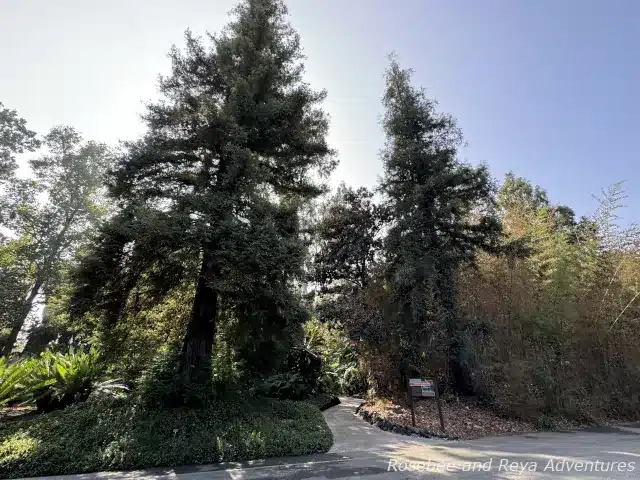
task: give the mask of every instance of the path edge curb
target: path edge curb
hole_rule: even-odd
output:
[[[427,429],[421,428],[407,427],[403,425],[392,422],[379,415],[376,413],[370,413],[364,408],[366,403],[364,401],[356,408],[355,413],[365,421],[382,430],[397,434],[408,436],[417,436],[425,438],[437,438],[452,441],[458,441],[459,437],[438,433]]]

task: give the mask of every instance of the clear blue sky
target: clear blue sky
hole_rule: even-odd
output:
[[[332,117],[331,143],[339,150],[341,163],[332,181],[372,187],[381,171],[378,153],[383,141],[378,123],[383,72],[389,51],[397,51],[402,64],[415,70],[415,80],[440,101],[442,109],[456,115],[469,143],[462,156],[472,162],[487,162],[497,179],[510,169],[547,189],[552,201],[572,205],[580,215],[596,207],[590,195],[616,181],[627,180],[628,208],[624,211],[625,220],[640,220],[634,208],[640,199],[636,184],[639,144],[636,138],[640,123],[640,54],[640,1],[626,0],[289,0],[292,24],[300,31],[307,56],[308,80],[317,88],[326,88],[330,94],[326,106]],[[89,138],[111,142],[136,136],[142,130],[137,116],[142,110],[141,100],[154,97],[156,75],[168,69],[167,52],[172,43],[181,44],[184,29],[217,31],[226,21],[234,0],[113,0],[109,2],[76,0],[0,0],[0,101],[21,113],[39,133],[60,122],[74,125]]]

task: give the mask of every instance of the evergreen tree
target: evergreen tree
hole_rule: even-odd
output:
[[[403,70],[393,58],[386,74],[386,89],[383,101],[385,109],[383,125],[387,141],[382,154],[384,172],[381,187],[390,221],[384,249],[387,265],[387,276],[399,317],[399,324],[406,339],[403,370],[404,375],[416,374],[434,328],[443,324],[449,339],[456,383],[460,384],[460,327],[456,311],[455,275],[458,266],[473,259],[477,248],[495,246],[500,227],[492,209],[494,188],[486,168],[462,164],[457,157],[457,149],[462,139],[454,119],[436,112],[436,102],[426,96],[425,92],[411,85],[411,71]]]
[[[319,320],[333,327],[341,327],[352,339],[364,344],[381,329],[376,328],[383,310],[375,295],[378,293],[376,283],[379,278],[378,258],[380,247],[379,235],[382,221],[380,209],[373,201],[373,193],[365,188],[354,189],[342,184],[337,191],[323,206],[315,227],[317,250],[313,258],[312,277],[318,289],[318,295],[315,313]]]
[[[220,35],[208,35],[207,42],[186,32],[186,51],[171,50],[172,74],[159,80],[163,100],[149,105],[145,119],[149,129],[143,139],[129,145],[114,174],[112,193],[122,211],[105,229],[98,246],[85,265],[75,302],[77,313],[88,309],[93,300],[111,311],[111,318],[117,321],[120,308],[112,308],[115,302],[121,306],[141,277],[152,277],[160,295],[195,272],[196,288],[180,357],[180,370],[186,389],[205,384],[211,377],[210,359],[219,315],[230,311],[250,333],[264,339],[272,338],[272,328],[302,320],[303,313],[296,302],[292,286],[301,275],[306,248],[300,237],[298,214],[301,204],[325,191],[317,176],[327,174],[336,166],[326,140],[329,120],[319,106],[326,94],[312,90],[304,81],[300,38],[287,21],[287,9],[281,0],[245,0],[234,10],[235,18]],[[198,259],[197,272],[181,267],[189,257]],[[92,270],[105,273],[99,280],[94,278]]]
[[[342,184],[336,193],[324,206],[316,228],[318,250],[314,257],[314,279],[321,287],[322,291],[344,290],[349,291],[366,286],[371,277],[376,255],[380,245],[378,237],[381,221],[380,208],[373,203],[373,193],[364,188],[354,189]]]

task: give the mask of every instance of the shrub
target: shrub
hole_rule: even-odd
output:
[[[32,364],[29,362],[8,362],[5,356],[0,359],[0,406],[10,404],[17,400],[24,392],[25,385],[30,373]]]
[[[552,416],[545,414],[538,416],[535,422],[536,429],[541,430],[553,430],[557,428],[558,424],[557,419]]]
[[[357,350],[353,346],[346,335],[338,329],[329,327],[316,319],[313,319],[305,324],[305,344],[307,348],[320,356],[322,361],[319,382],[321,391],[348,395],[365,393],[367,389],[367,378],[365,370],[361,367]]]
[[[308,398],[304,401],[316,406],[322,411],[334,406],[340,404],[340,400],[335,395],[323,393],[319,393]]]
[[[315,393],[313,387],[310,386],[308,381],[300,373],[286,372],[272,375],[262,380],[258,381],[251,391],[254,395],[262,395],[268,397],[284,399],[299,400]]]
[[[220,402],[216,400],[204,408],[144,409],[130,401],[108,402],[89,402],[27,420],[14,421],[0,426],[0,478],[67,474],[106,470],[113,470],[237,461],[277,456],[304,455],[328,451],[332,442],[331,433],[318,408],[307,403],[258,398]]]
[[[329,352],[322,379],[323,386],[326,391],[350,395],[359,394],[364,394],[367,389],[367,383],[366,372],[361,368],[356,350],[348,342]]]
[[[87,352],[77,351],[71,349],[66,353],[54,353],[50,351],[44,351],[37,360],[32,360],[33,366],[26,391],[27,403],[35,403],[38,411],[49,412],[55,409],[64,408],[74,403],[86,401],[91,394],[113,394],[124,391],[126,387],[114,379],[107,378],[104,373],[104,367],[100,364],[98,351],[93,348]]]
[[[213,368],[213,378],[208,381],[194,385],[185,381],[179,370],[180,347],[172,346],[158,353],[147,368],[136,381],[136,401],[141,405],[149,408],[176,407],[188,405],[194,406],[205,405],[231,390],[232,385],[225,383],[226,378],[219,377],[219,370]]]
[[[297,373],[306,379],[313,382],[317,382],[322,372],[322,360],[320,356],[306,347],[298,347],[292,349],[288,356],[287,363],[287,371]]]
[[[43,352],[39,357],[12,363],[8,363],[4,358],[0,359],[0,405],[19,402],[26,405],[35,404],[39,411],[47,412],[87,400],[90,395],[114,395],[127,389],[121,383],[104,375],[97,351],[93,349],[87,352],[77,352],[72,349],[66,353]]]
[[[254,395],[261,395],[274,398],[300,400],[316,394],[319,389],[319,381],[322,370],[322,361],[319,355],[304,347],[293,347],[287,356],[286,371],[276,373],[262,378],[255,381],[251,391]]]
[[[181,394],[180,389],[181,384],[178,369],[179,364],[178,361],[179,350],[175,347],[158,353],[153,360],[137,381],[135,390],[136,394],[136,401],[143,406],[153,408],[157,408],[165,406],[175,406],[182,403],[179,399]]]

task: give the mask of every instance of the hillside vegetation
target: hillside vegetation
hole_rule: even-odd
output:
[[[31,131],[16,111],[0,104],[0,467],[1,475],[40,475],[224,461],[327,451],[332,437],[318,410],[336,404],[335,394],[361,395],[382,403],[405,401],[407,379],[414,376],[435,377],[444,401],[482,406],[482,411],[509,418],[509,425],[536,425],[549,428],[563,421],[586,423],[640,418],[640,231],[617,218],[625,201],[623,183],[604,188],[597,211],[577,217],[571,206],[555,204],[543,188],[512,172],[498,182],[487,166],[460,160],[463,135],[453,116],[443,113],[395,56],[390,56],[382,96],[384,149],[380,152],[381,178],[371,189],[343,184],[333,191],[327,186],[340,158],[328,142],[329,116],[322,106],[327,93],[306,83],[301,43],[282,0],[241,0],[224,30],[201,38],[186,31],[184,44],[170,50],[171,73],[159,79],[159,97],[144,108],[145,131],[138,139],[115,146],[84,138],[73,127],[57,126],[44,135]],[[18,159],[30,168],[19,176]]]

